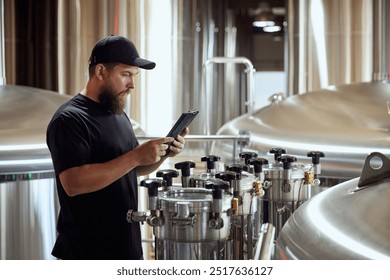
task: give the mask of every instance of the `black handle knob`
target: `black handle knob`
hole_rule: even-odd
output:
[[[191,172],[191,168],[194,168],[196,166],[195,162],[191,161],[186,161],[182,162],[176,163],[174,167],[177,169],[181,170],[182,175],[183,177],[187,177],[190,176]]]
[[[283,164],[283,168],[286,169],[291,169],[292,163],[293,162],[297,161],[297,158],[293,156],[288,155],[284,155],[279,157],[279,162],[280,160]]]
[[[165,181],[161,179],[145,179],[140,182],[141,187],[142,186],[148,188],[148,194],[150,197],[154,197],[158,195],[158,188],[166,185],[166,181]]]
[[[312,158],[312,163],[315,164],[319,164],[320,160],[320,157],[325,157],[325,154],[323,152],[319,151],[312,151],[307,153],[307,156]]]
[[[274,154],[274,159],[276,160],[280,159],[279,158],[282,154],[286,154],[286,150],[282,148],[272,148],[270,151],[271,154]]]
[[[249,160],[255,158],[257,158],[258,154],[254,152],[241,152],[239,155],[240,158],[244,159],[244,163],[247,165]]]
[[[220,172],[216,174],[215,173],[215,177],[224,181],[230,182],[234,180],[238,180],[241,179],[241,173],[239,173],[232,171],[223,171],[225,172]]]
[[[209,156],[202,157],[201,160],[202,161],[206,161],[207,163],[207,169],[215,169],[215,162],[219,161],[221,157],[213,155],[209,155]]]
[[[254,159],[250,159],[248,163],[254,166],[254,169],[255,173],[259,173],[262,172],[262,166],[266,164],[268,164],[268,160],[264,158],[252,158]]]
[[[166,182],[166,186],[172,186],[173,182],[172,178],[177,177],[179,176],[179,172],[175,170],[171,169],[166,169],[164,170],[159,170],[156,174],[157,177],[162,177]]]
[[[248,167],[246,165],[242,164],[233,164],[226,166],[226,170],[231,171],[235,171],[233,172],[240,173],[241,175],[242,171],[248,171]]]
[[[213,191],[213,199],[222,199],[222,196],[223,190],[227,189],[230,187],[229,183],[220,179],[214,179],[206,182],[205,188],[208,189],[212,189]]]

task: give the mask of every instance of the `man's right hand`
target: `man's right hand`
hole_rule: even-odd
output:
[[[169,146],[165,143],[169,143],[174,141],[174,137],[164,137],[166,138],[161,138],[148,141],[140,145],[133,150],[135,153],[137,158],[135,159],[139,164],[140,165],[147,165],[155,163],[161,160],[162,157],[166,154],[166,150],[167,150]]]

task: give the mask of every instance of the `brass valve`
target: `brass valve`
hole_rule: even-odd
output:
[[[232,204],[233,215],[236,215],[238,212],[239,203],[239,199],[235,197],[234,199],[233,197]]]
[[[305,184],[311,184],[309,185],[313,184],[314,178],[314,172],[312,171],[306,171],[304,175],[305,179]]]
[[[261,181],[256,181],[254,184],[255,192],[256,196],[258,196],[263,197],[265,194],[265,190],[264,192],[263,186]]]

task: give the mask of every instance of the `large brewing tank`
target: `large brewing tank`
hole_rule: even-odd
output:
[[[52,116],[59,106],[69,100],[69,96],[61,95],[55,92],[31,87],[5,85],[0,87],[0,259],[52,259],[51,253],[56,237],[56,222],[58,210],[58,203],[53,168],[50,153],[46,144],[46,128]],[[133,127],[138,135],[144,133],[134,121]]]
[[[325,156],[322,160],[321,176],[329,179],[327,185],[358,177],[366,156],[373,151],[389,154],[390,127],[389,104],[390,99],[389,62],[390,4],[385,0],[354,1],[320,0],[298,1],[289,0],[286,33],[286,51],[285,66],[288,83],[286,91],[288,96],[284,99],[277,95],[272,96],[271,104],[254,112],[246,114],[228,122],[218,130],[217,134],[250,134],[250,142],[247,148],[260,154],[267,153],[271,148],[278,147],[286,149],[288,153],[298,157],[298,161],[304,161],[307,152],[316,150],[324,152]],[[228,145],[223,147],[219,144],[211,152],[223,156],[219,150],[229,151]]]
[[[386,154],[390,154],[390,117],[389,113],[390,91],[390,84],[381,82],[367,82],[336,86],[304,94],[292,96],[264,107],[251,114],[246,114],[228,122],[220,128],[217,134],[228,135],[250,134],[250,142],[246,148],[265,155],[272,147],[282,147],[289,153],[297,157],[298,161],[304,162],[308,160],[307,151],[316,150],[324,152],[326,156],[321,161],[322,167],[321,176],[327,178],[346,180],[358,177],[366,156],[374,150]],[[212,152],[220,155],[226,161],[232,160],[229,152],[231,148],[229,144],[223,145],[219,144],[213,147]]]
[[[389,208],[390,186],[390,159],[379,152],[373,152],[367,157],[360,177],[344,182],[318,194],[295,211],[283,228],[277,240],[274,258],[279,259],[390,259],[390,213]]]
[[[54,174],[50,154],[46,145],[46,126],[57,108],[69,98],[46,90],[29,87],[8,85],[0,87],[0,205],[0,229],[1,259],[51,259],[51,250],[56,238],[56,222],[58,207],[56,196]]]
[[[158,260],[204,260],[227,259],[227,242],[230,231],[230,227],[232,200],[232,194],[226,190],[229,188],[228,182],[216,179],[209,179],[212,181],[205,182],[205,188],[197,188],[177,186],[172,185],[172,177],[176,177],[178,173],[174,170],[162,170],[158,172],[165,179],[145,179],[141,181],[140,185],[148,189],[148,206],[150,213],[129,210],[127,216],[128,223],[137,222],[146,222],[153,227],[153,232],[155,236],[155,258]]]

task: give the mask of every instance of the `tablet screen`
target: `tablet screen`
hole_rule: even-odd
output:
[[[167,135],[167,137],[172,137],[176,138],[186,127],[188,127],[191,122],[192,122],[199,112],[198,110],[191,110],[191,111],[183,113],[182,114],[178,120],[176,122],[172,128]]]

